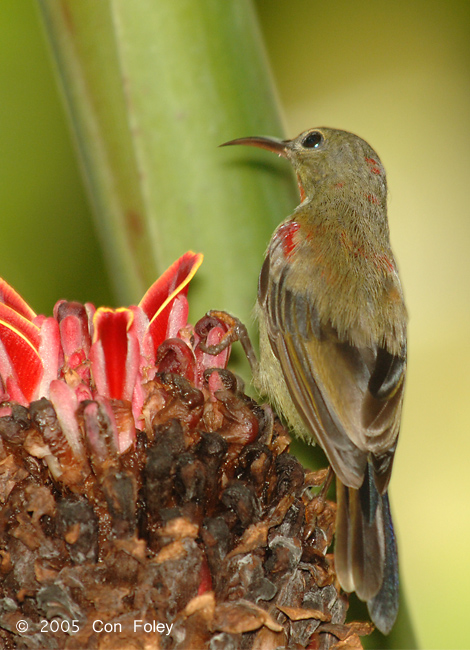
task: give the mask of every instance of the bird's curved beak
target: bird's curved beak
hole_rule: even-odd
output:
[[[247,137],[235,139],[224,143],[218,146],[241,145],[245,145],[265,149],[281,156],[287,158],[287,150],[286,146],[290,141],[283,141],[275,138],[260,136],[253,136],[251,137]]]

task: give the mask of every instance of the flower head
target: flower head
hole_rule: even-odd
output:
[[[324,648],[333,646],[361,648],[358,634],[369,633],[370,624],[345,624],[347,601],[336,589],[333,563],[330,554],[336,506],[308,490],[324,480],[326,472],[308,473],[288,452],[289,437],[268,406],[263,408],[244,394],[237,379],[226,368],[231,332],[213,315],[203,317],[193,328],[188,322],[187,286],[203,258],[189,251],[171,266],[144,296],[138,306],[114,309],[63,301],[56,303],[52,317],[37,315],[8,284],[0,281],[0,500],[1,636],[9,647],[184,648]],[[204,351],[224,339],[223,351],[214,356]],[[115,632],[103,636],[94,624],[106,622]]]
[[[213,321],[205,324],[205,332],[188,324],[188,304],[187,295],[189,283],[202,261],[202,255],[188,252],[175,262],[148,290],[138,305],[114,309],[61,300],[55,305],[52,318],[36,314],[10,285],[0,279],[0,401],[13,401],[25,406],[42,398],[50,400],[69,445],[80,456],[82,441],[75,415],[80,404],[91,400],[98,403],[110,419],[116,447],[121,454],[135,441],[136,429],[143,429],[145,417],[150,425],[148,403],[155,398],[155,377],[159,371],[178,372],[200,388],[204,382],[204,371],[210,366],[225,368],[229,352],[228,348],[215,358],[200,351],[198,345],[203,337],[211,344],[218,342],[225,332],[223,326]],[[9,413],[6,405],[1,415]]]

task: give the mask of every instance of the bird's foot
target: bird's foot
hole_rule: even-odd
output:
[[[207,346],[202,340],[198,346],[204,352],[213,355],[217,355],[233,343],[239,341],[241,344],[248,360],[253,374],[256,375],[258,368],[258,362],[246,327],[239,319],[224,311],[211,310],[207,314],[208,317],[212,317],[218,320],[228,328],[226,333],[218,344]]]

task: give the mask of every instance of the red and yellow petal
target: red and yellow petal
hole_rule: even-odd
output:
[[[131,330],[134,319],[134,315],[132,309],[123,308],[115,310],[107,308],[99,308],[94,315],[93,322],[93,342],[90,353],[91,368],[96,387],[98,393],[109,398],[127,400],[131,401],[135,383],[139,369],[140,359],[139,342]]]
[[[172,311],[172,305],[178,295],[186,296],[190,282],[203,260],[203,255],[188,251],[167,269],[146,293],[139,304],[150,320],[149,331],[152,337],[155,351],[168,335],[168,328]]]
[[[6,388],[12,399],[18,399],[18,388],[27,403],[31,400],[41,379],[43,371],[43,364],[39,354],[40,338],[40,329],[24,316],[11,307],[4,303],[0,303],[0,339],[3,350],[0,361],[0,373]]]
[[[36,315],[35,313],[26,302],[4,279],[0,278],[0,302],[6,305],[25,318],[30,321],[34,319]]]

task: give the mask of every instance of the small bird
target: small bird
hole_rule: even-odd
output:
[[[338,579],[345,592],[355,592],[368,606],[370,615],[377,628],[388,635],[396,619],[398,608],[398,556],[387,491],[399,432],[405,379],[407,313],[397,268],[389,240],[386,173],[377,153],[363,140],[350,132],[323,127],[307,130],[291,141],[265,137],[249,137],[232,140],[224,145],[247,145],[266,149],[290,160],[296,173],[302,201],[291,216],[281,223],[271,238],[259,279],[257,310],[260,332],[260,362],[256,384],[268,396],[297,435],[322,447],[337,478],[337,508],[335,562]]]

